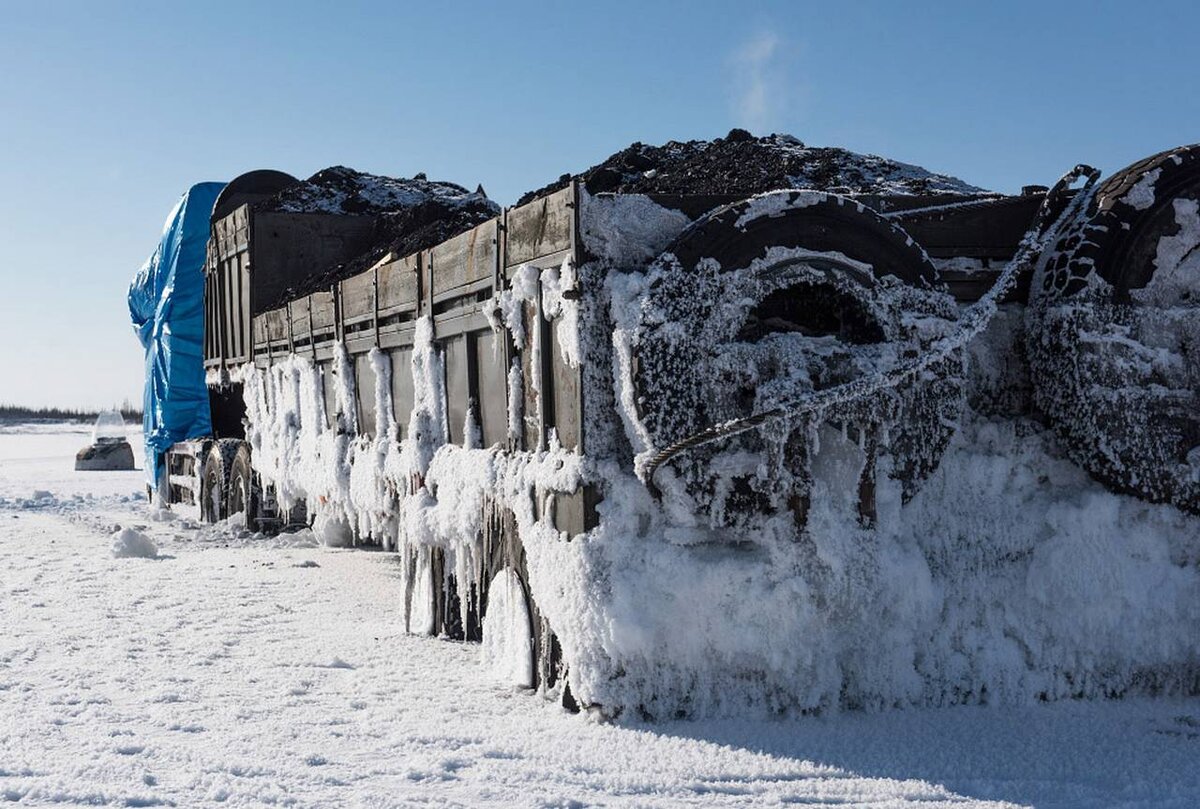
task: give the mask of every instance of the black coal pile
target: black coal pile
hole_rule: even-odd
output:
[[[474,193],[454,183],[430,181],[421,173],[410,179],[377,176],[336,165],[318,172],[311,177],[254,206],[257,210],[375,216],[375,224],[370,248],[350,261],[330,268],[305,280],[303,284],[288,291],[286,300],[328,288],[334,283],[367,269],[391,251],[401,257],[431,247],[500,214],[499,206],[487,198],[481,186]]]
[[[930,172],[918,166],[835,147],[809,147],[793,136],[776,134],[759,138],[736,128],[725,137],[709,141],[671,141],[659,147],[635,143],[575,177],[582,180],[589,194],[608,192],[681,195],[734,195],[746,197],[780,188],[809,188],[851,194],[978,194],[986,191],[953,177]],[[565,174],[554,183],[528,193],[519,200],[519,205],[564,187],[574,178]]]

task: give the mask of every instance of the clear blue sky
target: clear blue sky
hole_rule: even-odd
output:
[[[717,137],[735,126],[792,133],[806,142],[887,155],[1002,191],[1050,181],[1079,160],[1111,171],[1159,149],[1200,140],[1200,89],[1195,70],[1200,3],[847,2],[539,3],[73,3],[0,0],[0,402],[91,407],[140,397],[142,354],[127,322],[124,298],[127,281],[156,244],[163,219],[180,193],[197,180],[227,180],[248,169],[272,166],[300,176],[339,162],[376,173],[413,174],[483,186],[501,204],[564,173],[583,169],[631,142]]]

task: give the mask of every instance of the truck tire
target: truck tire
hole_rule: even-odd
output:
[[[226,459],[220,451],[219,442],[213,445],[205,457],[201,477],[199,504],[201,520],[207,523],[216,523],[228,517],[227,506],[226,482],[228,478],[228,471],[225,465]]]
[[[485,584],[481,589],[483,658],[498,679],[508,685],[542,691],[553,687],[563,679],[563,665],[561,647],[548,622],[539,610],[530,589],[526,554],[518,533],[515,516],[509,510],[492,504],[488,507],[484,534],[485,564],[482,577]],[[564,708],[577,709],[565,682],[562,696]]]
[[[249,447],[239,439],[221,439],[214,442],[206,455],[201,477],[200,508],[202,521],[212,523],[228,519],[234,512],[230,511],[236,460],[244,449],[243,468],[251,473],[250,464]]]
[[[1027,343],[1036,407],[1063,442],[1069,456],[1112,490],[1200,514],[1200,144],[1156,154],[1117,173],[1100,185],[1087,209],[1040,261],[1031,291]]]
[[[493,575],[488,585],[482,637],[484,662],[498,681],[505,685],[520,688],[535,688],[537,681],[536,674],[537,656],[534,644],[534,628],[526,585],[512,566],[505,566]]]
[[[426,548],[416,548],[408,551],[407,569],[405,579],[405,631],[411,634],[429,636],[438,634],[435,597],[436,587],[430,549]]]
[[[482,635],[482,624],[479,605],[478,588],[474,582],[468,582],[464,590],[455,572],[448,568],[446,553],[442,548],[431,548],[430,555],[433,582],[434,614],[435,632],[454,640],[478,642]],[[462,598],[466,595],[465,611]]]
[[[254,532],[260,531],[260,525],[262,494],[261,483],[252,465],[251,448],[247,443],[239,441],[230,465],[226,512],[229,518],[241,515],[238,527]]]
[[[638,421],[655,450],[670,447],[711,426],[747,417],[764,409],[761,393],[802,374],[815,390],[838,385],[864,372],[854,357],[893,346],[898,357],[927,349],[928,338],[912,325],[914,313],[949,330],[958,316],[951,298],[940,292],[937,272],[931,261],[903,230],[848,198],[816,191],[790,191],[767,194],[720,208],[697,221],[651,266],[635,332],[632,374]],[[924,377],[824,416],[845,426],[856,424],[859,437],[886,432],[890,441],[879,449],[897,455],[893,475],[903,481],[906,498],[935,467],[953,431],[963,393],[961,358],[956,355],[934,365]],[[670,463],[696,509],[715,527],[737,525],[747,516],[788,506],[804,512],[808,484],[806,439],[796,433],[778,442],[787,456],[774,480],[750,471],[731,479],[716,478],[713,445],[677,455]],[[791,331],[824,341],[830,357],[797,361],[787,344],[772,342]],[[752,460],[773,452],[760,433],[744,433],[719,445]]]

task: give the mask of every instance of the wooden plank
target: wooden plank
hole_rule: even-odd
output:
[[[507,216],[506,247],[506,266],[512,267],[531,262],[554,253],[571,250],[575,216],[572,185],[518,208],[509,209]]]
[[[333,340],[336,336],[336,306],[335,295],[331,290],[322,292],[316,292],[309,296],[311,311],[311,318],[313,334],[313,339],[318,341]]]
[[[409,256],[383,264],[378,268],[379,310],[381,319],[400,312],[415,311],[417,307],[418,289],[418,264],[416,256]]]
[[[460,294],[462,289],[482,281],[490,281],[494,275],[497,228],[497,220],[491,220],[434,247],[428,253],[432,266],[433,302],[437,303],[447,298]]]
[[[375,270],[369,270],[346,279],[340,282],[340,290],[343,321],[346,325],[373,321],[375,309]]]
[[[297,343],[307,343],[311,329],[310,308],[310,296],[305,296],[292,302],[289,311],[291,339]]]

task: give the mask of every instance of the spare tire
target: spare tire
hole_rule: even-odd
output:
[[[1062,439],[1070,457],[1113,490],[1200,513],[1200,144],[1160,153],[1121,170],[1099,186],[1087,209],[1040,262],[1030,294],[1028,345],[1035,404]]]
[[[634,338],[633,382],[636,393],[636,421],[648,454],[668,448],[709,427],[762,412],[815,390],[833,387],[916,354],[951,328],[957,316],[952,299],[937,290],[938,273],[922,249],[900,228],[846,197],[815,191],[772,192],[718,209],[695,223],[651,265]],[[657,479],[716,527],[741,524],[748,515],[774,510],[807,497],[810,423],[770,431],[773,441],[752,433],[675,456],[669,464],[684,486]],[[858,402],[850,402],[819,415],[857,433],[864,445],[885,438],[878,451],[893,455],[892,475],[904,481],[906,497],[935,466],[949,439],[962,396],[961,358],[949,357],[921,377]]]

